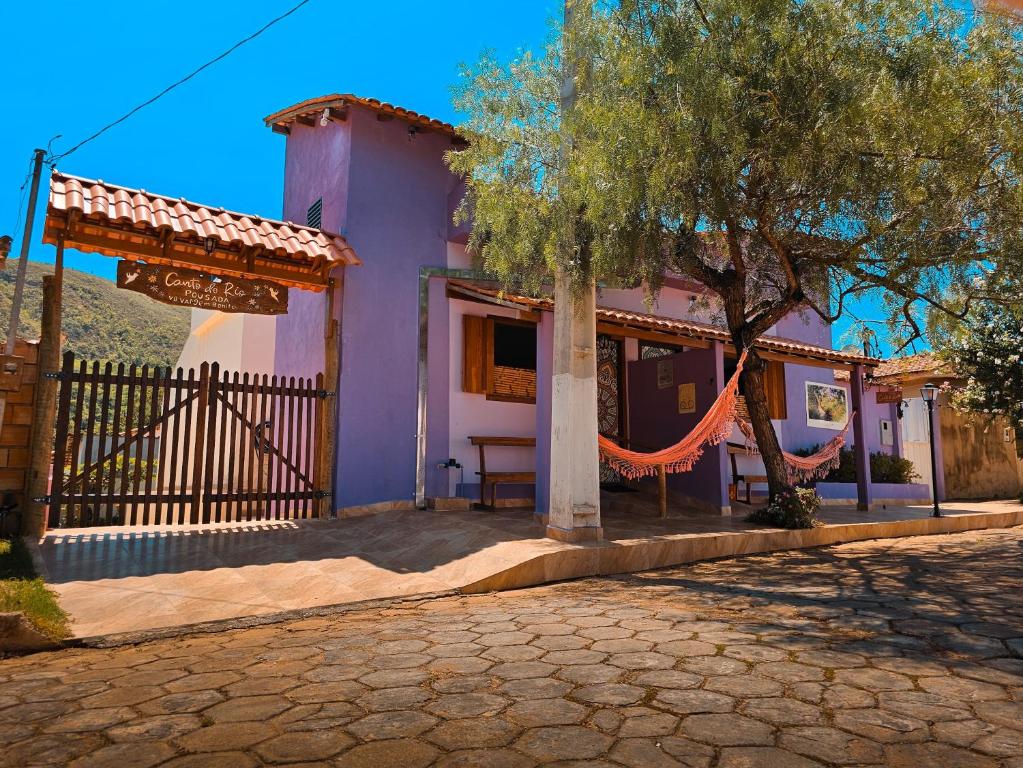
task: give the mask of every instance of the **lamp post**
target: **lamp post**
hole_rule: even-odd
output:
[[[928,382],[921,389],[921,395],[928,407],[928,430],[932,477],[931,483],[932,487],[933,509],[932,517],[941,517],[937,492],[937,470],[934,429],[934,410],[939,388],[932,383]]]

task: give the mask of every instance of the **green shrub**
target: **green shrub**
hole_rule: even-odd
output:
[[[880,483],[907,484],[913,482],[918,476],[911,460],[883,453],[872,453],[870,464],[872,481]]]
[[[0,540],[0,612],[20,612],[39,630],[57,641],[70,635],[67,616],[57,603],[56,596],[35,573],[30,554],[22,539]]]
[[[795,489],[783,491],[765,507],[751,512],[746,518],[747,522],[790,529],[804,529],[817,527],[823,524],[815,517],[822,501],[813,488],[795,488]]]
[[[913,482],[918,478],[912,461],[881,452],[875,452],[870,455],[871,482],[880,483],[905,484]],[[839,457],[839,466],[828,474],[821,482],[856,483],[855,458],[852,449],[842,448]],[[811,448],[794,451],[796,456],[811,456],[823,448],[819,443]]]

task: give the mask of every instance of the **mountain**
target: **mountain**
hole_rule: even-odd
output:
[[[63,314],[62,331],[65,338],[63,349],[73,351],[79,359],[157,365],[174,365],[189,333],[190,322],[189,309],[161,304],[137,293],[120,289],[111,281],[72,269],[65,269],[63,287]],[[18,335],[30,339],[39,338],[42,297],[42,276],[53,273],[53,265],[29,261],[28,268]],[[11,259],[0,274],[0,333],[5,339],[19,260]]]

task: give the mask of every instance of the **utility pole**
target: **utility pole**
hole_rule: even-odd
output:
[[[555,272],[554,337],[552,397],[549,513],[547,536],[566,541],[598,540],[602,538],[599,489],[599,460],[597,431],[596,328],[596,285],[587,263],[575,274],[564,266],[578,260],[574,211],[564,211],[564,239],[561,256],[562,265]],[[576,5],[588,6],[588,0],[564,0],[563,71],[560,100],[561,117],[561,165],[564,173],[570,163],[572,143],[569,117],[577,101],[578,36],[574,34]],[[578,286],[580,272],[587,284]]]
[[[10,322],[6,341],[5,354],[9,355],[13,354],[19,325],[28,260],[44,155],[45,151],[37,148],[34,152],[34,165],[23,237],[21,245],[18,270],[12,302]]]
[[[45,149],[35,149],[34,154],[34,163],[27,212],[21,245],[18,269],[12,302],[11,313],[4,354],[9,357],[14,353],[20,318],[29,253]],[[0,430],[2,430],[5,420],[6,394],[0,392]]]

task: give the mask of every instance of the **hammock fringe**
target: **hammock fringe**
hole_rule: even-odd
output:
[[[669,473],[678,473],[691,471],[704,452],[706,445],[718,445],[730,436],[733,424],[737,425],[746,438],[746,446],[750,455],[758,454],[752,425],[736,415],[738,399],[738,383],[747,355],[745,349],[738,360],[736,369],[715,401],[691,432],[676,444],[655,452],[643,453],[627,450],[602,435],[598,435],[598,447],[603,460],[625,478],[634,480],[643,477],[658,475],[662,466]],[[797,484],[824,477],[839,466],[841,451],[855,411],[849,417],[841,432],[810,457],[802,457],[783,451],[790,483]]]
[[[668,473],[689,472],[702,455],[706,446],[719,444],[727,439],[736,420],[738,383],[747,355],[745,349],[738,359],[736,369],[711,407],[689,434],[676,444],[652,453],[641,453],[624,449],[602,435],[598,436],[599,451],[605,462],[627,479],[636,479],[647,476],[657,476],[662,465]]]
[[[845,444],[848,431],[856,412],[852,412],[841,432],[811,456],[801,457],[789,452],[783,451],[788,473],[789,483],[796,484],[822,479],[839,466],[841,450]],[[756,445],[752,425],[741,419],[737,419],[737,425],[746,438],[746,447],[750,455],[758,455],[759,451]]]

